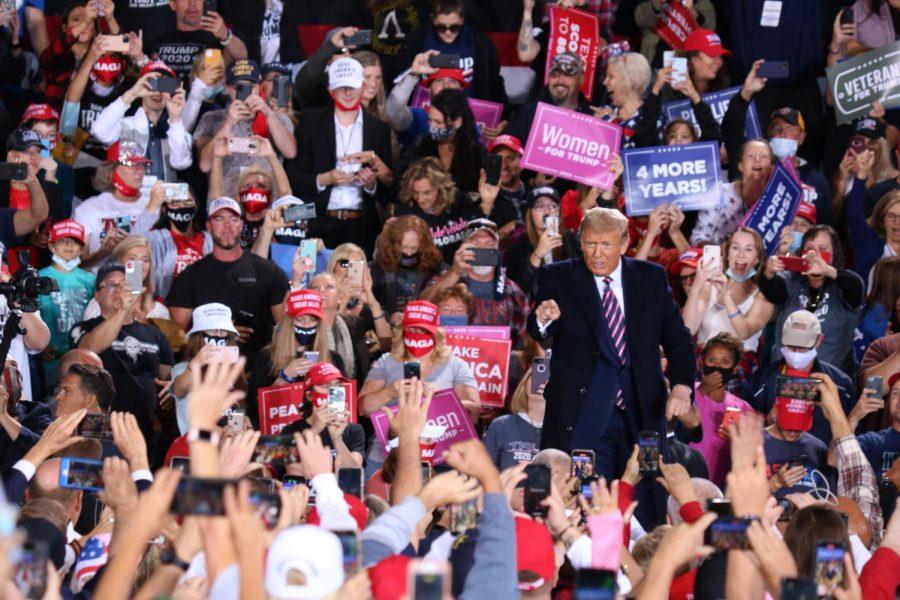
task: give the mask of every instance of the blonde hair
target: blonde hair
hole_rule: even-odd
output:
[[[147,307],[148,313],[155,303],[154,292],[152,250],[151,246],[148,240],[142,236],[138,235],[129,235],[117,244],[113,251],[113,260],[121,264],[125,265],[125,256],[132,250],[136,248],[144,248],[148,250],[149,267],[147,273],[143,274],[146,287],[146,292],[142,294],[141,303]]]
[[[439,326],[435,332],[435,345],[431,355],[431,359],[434,364],[441,364],[447,362],[453,353],[447,344],[444,329]],[[403,327],[397,327],[394,331],[392,337],[392,343],[390,353],[391,357],[400,362],[414,361],[418,359],[407,352],[403,339]]]
[[[529,398],[532,376],[532,372],[530,367],[526,372],[516,388],[511,398],[509,409],[511,413],[527,413],[529,406]]]
[[[456,187],[453,177],[438,159],[434,157],[426,157],[410,166],[408,170],[404,173],[399,194],[401,201],[410,206],[417,206],[413,192],[413,183],[422,179],[427,179],[436,190],[438,195],[434,208],[438,214],[445,212],[452,204],[456,196]]]
[[[240,189],[249,178],[253,176],[262,176],[268,180],[268,184],[273,195],[273,200],[281,196],[283,191],[279,187],[276,179],[271,171],[267,171],[257,166],[250,166],[250,167],[243,169],[239,177],[235,191],[234,189],[236,195],[240,193]]]
[[[343,259],[349,259],[352,253],[357,252],[363,256],[363,260],[366,260],[366,252],[360,247],[353,243],[348,242],[339,245],[333,250],[326,267],[327,272],[333,275],[338,262]],[[341,284],[336,279],[336,283],[339,285]]]
[[[583,236],[586,230],[597,232],[619,231],[624,239],[628,236],[628,219],[619,210],[615,209],[600,207],[595,207],[586,211],[579,228],[579,236]]]
[[[272,366],[271,374],[276,374],[297,357],[297,352],[302,348],[297,341],[293,329],[295,319],[285,313],[275,327],[272,341],[265,348],[269,353]],[[327,333],[323,330],[323,321],[317,318],[317,325],[318,329],[312,347],[307,350],[319,352],[320,361],[331,362],[328,347]]]
[[[616,68],[620,74],[628,83],[631,90],[640,95],[645,91],[650,82],[651,76],[651,70],[649,62],[642,54],[634,52],[628,52],[620,56],[614,58],[609,61],[608,68]]]

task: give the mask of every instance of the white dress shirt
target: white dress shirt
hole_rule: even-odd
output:
[[[359,108],[356,120],[351,125],[343,126],[334,115],[335,131],[335,145],[336,149],[335,164],[336,168],[340,168],[343,163],[342,158],[347,155],[363,151],[363,111]],[[363,202],[362,187],[355,181],[345,185],[332,187],[328,201],[327,210],[361,210]],[[326,188],[316,183],[320,192]],[[374,194],[374,189],[365,191]]]

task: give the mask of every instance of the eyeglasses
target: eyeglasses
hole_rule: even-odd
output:
[[[121,288],[126,284],[122,283],[110,283],[108,284],[100,284],[99,288],[114,292]]]
[[[458,33],[461,31],[462,25],[460,24],[445,25],[443,24],[438,24],[434,26],[436,31],[440,33],[441,32]]]
[[[886,213],[884,216],[885,220],[891,222],[897,222],[900,218],[900,214],[892,213]]]
[[[683,285],[684,283],[693,282],[695,279],[696,275],[695,273],[693,274],[679,276],[679,280]]]

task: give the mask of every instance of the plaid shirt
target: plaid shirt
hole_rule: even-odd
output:
[[[855,436],[852,434],[833,441],[832,446],[838,473],[837,496],[843,496],[848,497],[855,501],[871,526],[873,535],[872,547],[877,547],[880,542],[883,525],[883,518],[878,495],[878,482],[873,469],[866,458]]]
[[[599,31],[602,38],[608,42],[612,40],[612,32],[614,21],[615,13],[621,0],[589,0],[585,8],[589,11],[595,13],[598,17]]]
[[[46,83],[45,97],[47,102],[58,108],[62,106],[67,88],[76,68],[76,61],[72,49],[76,40],[66,28],[61,28],[58,34],[40,56],[40,64]]]

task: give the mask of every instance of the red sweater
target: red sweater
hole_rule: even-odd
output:
[[[900,556],[890,548],[880,547],[875,552],[862,570],[859,580],[862,591],[862,597],[867,600],[894,600],[896,591],[900,585]]]

